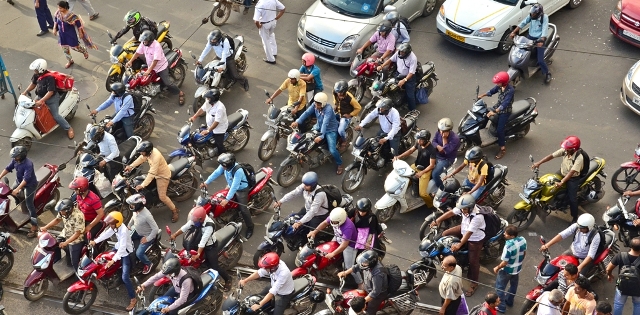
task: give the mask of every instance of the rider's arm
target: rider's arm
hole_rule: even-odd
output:
[[[147,161],[148,157],[141,155],[134,161],[134,162],[130,164],[130,167],[133,168],[137,167],[143,163],[143,162]]]
[[[411,147],[408,150],[401,154],[396,157],[399,159],[403,159],[408,156],[412,154],[416,151],[416,147],[418,145],[416,142],[416,146]]]
[[[479,188],[483,186],[484,181],[486,177],[486,175],[480,175],[478,179],[476,184],[475,185],[468,193],[472,193],[479,189]]]
[[[436,224],[440,224],[441,222],[450,218],[454,216],[455,215],[459,215],[456,212],[457,209],[453,209],[446,212],[442,215],[440,217],[436,218],[435,222]]]
[[[158,272],[149,278],[139,286],[141,286],[144,288],[150,285],[152,285],[157,281],[165,277],[165,275],[161,273],[163,272]]]
[[[303,80],[298,80],[299,90],[298,102],[302,103],[298,106],[298,110],[302,109],[306,104],[304,104],[303,100],[306,96],[306,87],[307,83]],[[309,107],[313,108],[313,106],[311,106]],[[312,100],[308,100],[306,101],[310,101]]]
[[[586,265],[587,260],[592,260],[596,258],[597,252],[600,242],[603,242],[601,241],[599,233],[595,233],[595,234],[590,245],[589,250],[587,256],[583,262],[584,263],[581,264]]]
[[[76,240],[77,238],[81,236],[84,230],[84,229],[80,230],[76,230],[72,236],[66,239],[65,243],[69,244]]]
[[[515,92],[515,90],[512,86],[508,85],[506,89],[507,89],[507,93],[505,93],[504,97],[501,103],[498,108],[499,111],[504,111],[510,105],[508,104],[512,104]]]
[[[451,177],[456,174],[460,172],[461,170],[467,166],[466,161],[462,163],[457,167],[449,174],[445,175],[448,177]]]
[[[212,45],[211,44],[207,42],[207,43],[200,56],[198,59],[198,62],[201,63],[202,63],[205,57],[209,54],[212,49]]]
[[[473,232],[471,231],[467,231],[463,236],[461,240],[460,239],[460,244],[461,246],[465,244],[466,244],[469,239],[473,234]]]
[[[207,243],[213,234],[214,232],[214,226],[210,224],[209,225],[205,225],[201,228],[202,232],[202,236],[200,241],[198,245],[198,255],[200,255],[201,256]]]
[[[155,178],[159,176],[159,167],[161,162],[167,163],[161,153],[155,149],[151,151],[151,152],[147,160],[149,164],[149,170],[145,179],[141,184],[143,188],[148,186]]]
[[[318,224],[318,225],[314,230],[316,233],[321,231],[325,229],[329,224],[326,220],[325,220]]]
[[[193,280],[190,278],[186,278],[182,283],[179,294],[179,297],[170,305],[167,308],[172,311],[178,308],[187,302],[188,297],[191,290],[192,290],[193,284]]]
[[[99,112],[107,108],[111,105],[113,104],[114,98],[115,96],[112,94],[110,94],[109,98],[99,106],[96,109],[97,112]]]
[[[43,229],[48,230],[50,227],[55,226],[61,222],[62,220],[62,219],[59,213],[54,219],[43,227]]]
[[[379,113],[377,109],[374,109],[361,121],[359,126],[362,127],[375,119],[379,116]]]
[[[436,162],[435,153],[430,156],[430,163],[428,167],[424,170],[425,173],[434,169],[436,164]],[[433,151],[435,152],[435,150]]]
[[[548,35],[548,26],[549,22],[548,15],[544,14],[543,13],[542,22],[542,32],[540,38],[542,38],[546,39]]]
[[[95,243],[99,243],[109,238],[115,234],[115,231],[111,228],[107,228],[103,230],[103,231],[98,237],[93,240]]]
[[[372,275],[371,279],[372,283],[372,290],[369,292],[368,297],[372,299],[376,298],[380,295],[384,293],[383,290],[382,292],[383,288],[384,277],[387,277],[385,273],[381,271],[381,272],[375,275]]]
[[[531,22],[531,16],[529,15],[527,15],[525,19],[524,18],[513,32],[518,31],[522,29],[528,24]]]
[[[386,116],[390,120],[391,124],[391,129],[387,134],[386,139],[391,141],[400,130],[401,128],[401,124],[400,115],[398,111],[396,109],[392,108],[388,113]],[[397,154],[397,152],[394,153]]]
[[[302,193],[304,189],[304,184],[301,184],[298,186],[293,190],[283,196],[279,202],[282,204],[283,203],[285,203],[291,200],[295,197],[301,194],[303,194]]]
[[[487,96],[491,97],[494,94],[499,92],[500,86],[496,85],[495,86],[485,93],[479,96],[479,98],[484,98],[482,97]]]
[[[89,225],[89,230],[99,223],[102,219],[104,216],[104,210],[101,204],[101,203],[99,204],[99,208],[95,210],[97,214],[97,215],[92,221]],[[99,200],[98,199],[98,202],[101,202]]]
[[[555,158],[557,156],[555,156],[558,151],[563,150],[561,149],[551,154],[546,156],[536,163],[534,163],[534,165],[537,164],[538,166]]]
[[[317,192],[317,194],[313,199],[313,200],[309,210],[308,208],[305,214],[298,222],[305,223],[309,222],[312,218],[316,216],[322,207],[323,208],[328,203],[327,199],[326,192]]]
[[[238,189],[239,189],[242,182],[248,183],[244,171],[240,168],[239,167],[233,175],[233,179],[230,185],[229,184],[230,187],[227,193],[226,198],[227,200],[231,200],[234,196]]]
[[[128,95],[122,99],[122,103],[119,110],[115,116],[112,120],[115,123],[120,121],[129,111],[129,109],[133,109],[134,108],[133,97],[134,96]]]
[[[138,219],[142,219],[146,222],[147,222],[151,229],[151,230],[150,234],[146,236],[148,242],[154,240],[156,237],[158,233],[159,227],[153,216],[151,215],[150,211],[146,211],[143,215],[142,218],[139,217]],[[142,213],[142,211],[141,211],[137,213]]]
[[[544,245],[547,249],[553,245],[554,244],[559,242],[564,239],[576,233],[577,228],[577,224],[572,224],[572,225],[565,229],[559,233],[557,235]]]
[[[351,97],[350,105],[353,107],[353,111],[348,115],[351,115],[353,117],[357,116],[360,112],[362,108],[358,101],[356,99],[353,95],[350,95]],[[338,104],[334,102],[336,101],[333,102],[336,104]],[[347,93],[351,94],[348,92],[347,92]]]
[[[222,175],[224,171],[224,168],[221,166],[223,165],[219,165],[214,172],[210,174],[210,176],[206,179],[204,183],[207,185],[208,185]]]
[[[129,25],[127,24],[124,28],[119,31],[113,38],[113,42],[114,42],[122,36],[127,33],[128,33],[130,29],[131,29]]]
[[[444,139],[442,140],[444,144],[442,145],[443,149],[443,153],[444,155],[448,155],[455,151],[457,151],[459,147],[460,141],[458,136],[453,133],[453,131],[451,131],[447,139],[447,143],[444,143]]]
[[[315,106],[309,106],[296,121],[299,124],[301,124],[312,115],[315,116]]]

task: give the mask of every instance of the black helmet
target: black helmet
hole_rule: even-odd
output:
[[[385,20],[378,25],[377,31],[382,33],[383,32],[387,34],[388,34],[391,29],[392,29],[392,25],[391,22]]]
[[[10,150],[10,156],[12,159],[16,159],[19,161],[21,161],[25,159],[27,155],[28,150],[23,146],[16,146]]]
[[[162,266],[161,271],[164,275],[172,275],[177,274],[179,273],[181,269],[181,265],[179,259],[175,257],[171,257],[171,258],[165,260],[165,261]]]
[[[536,4],[533,4],[530,10],[530,15],[531,19],[537,19],[543,15],[543,6],[540,4],[538,3],[534,3]]]
[[[390,12],[389,12],[384,16],[384,20],[388,21],[393,25],[397,24],[396,23],[399,19],[399,15],[397,11],[392,11]]]
[[[142,141],[138,146],[136,149],[136,153],[139,153],[144,152],[150,155],[153,149],[154,148],[152,143],[149,141]]]
[[[103,127],[98,125],[91,127],[89,131],[89,139],[96,144],[101,142],[103,140],[105,132]]]
[[[217,46],[220,42],[222,38],[222,32],[218,29],[214,29],[216,30],[211,31],[207,37],[208,42],[212,45],[215,46]]]
[[[369,213],[371,211],[371,207],[372,205],[370,199],[366,198],[362,198],[357,201],[356,206],[357,210],[360,211]]]
[[[315,188],[318,183],[318,176],[316,172],[311,171],[305,173],[302,178],[302,183],[307,186],[312,186],[310,187]]]
[[[454,193],[459,190],[461,186],[459,181],[452,177],[450,177],[443,181],[443,191],[449,193]]]
[[[380,114],[386,115],[388,111],[392,108],[393,103],[391,99],[386,97],[385,97],[381,99],[376,103],[376,108],[378,109]]]
[[[310,297],[311,302],[316,303],[321,303],[325,301],[326,293],[321,290],[315,289],[310,293],[309,299]]]
[[[466,151],[465,155],[465,159],[469,162],[477,163],[478,162],[482,159],[484,155],[482,149],[478,146],[474,146]]]
[[[412,48],[410,44],[408,43],[403,43],[399,45],[398,50],[398,58],[403,59],[404,59],[410,55],[412,51]]]
[[[357,256],[356,261],[356,262],[361,270],[367,270],[373,268],[377,264],[378,260],[378,255],[375,251],[371,250],[366,250]]]
[[[56,204],[55,209],[56,213],[65,218],[68,218],[71,214],[72,209],[73,211],[74,206],[72,201],[68,198],[63,198]],[[64,216],[59,212],[64,211],[68,213]]]
[[[215,88],[213,88],[205,92],[204,96],[205,100],[206,98],[210,99],[210,100],[209,104],[213,105],[213,103],[215,103],[219,101],[220,97],[220,93],[219,89]]]
[[[142,32],[142,33],[139,37],[139,41],[141,42],[146,46],[150,46],[153,41],[155,38],[155,37],[152,31],[148,30],[146,30]]]
[[[126,90],[124,84],[123,84],[120,82],[115,82],[110,85],[111,91],[113,91],[114,92],[116,96],[122,97],[125,93]]]
[[[224,153],[220,155],[219,156],[217,160],[219,164],[228,169],[232,168],[236,163],[236,158],[234,154],[232,153]]]
[[[415,139],[418,140],[430,141],[431,137],[431,132],[425,129],[424,129],[419,131],[418,131],[415,136]]]
[[[344,93],[346,92],[348,88],[348,84],[346,80],[340,80],[336,82],[334,86],[334,93]]]

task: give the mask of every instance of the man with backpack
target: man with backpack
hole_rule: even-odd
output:
[[[388,298],[390,286],[388,273],[378,258],[378,254],[372,250],[367,250],[356,257],[356,264],[350,268],[337,274],[340,279],[350,274],[362,272],[364,277],[364,289],[368,294],[365,298],[367,315],[375,315],[379,308],[380,304]]]
[[[497,293],[501,298],[501,302],[498,306],[498,312],[502,313],[506,313],[506,306],[513,307],[515,295],[516,294],[519,280],[519,274],[522,269],[522,265],[526,254],[527,246],[526,238],[518,235],[518,231],[517,227],[513,225],[509,225],[505,230],[504,237],[506,241],[501,258],[501,263],[492,269],[497,275],[495,285]],[[507,283],[509,283],[509,290],[506,292]]]
[[[490,165],[483,153],[482,149],[478,145],[466,150],[464,162],[449,174],[444,177],[443,180],[452,177],[467,166],[469,167],[468,176],[463,183],[464,186],[470,189],[466,194],[471,194],[476,201],[481,196],[485,189],[485,186],[488,181],[487,179],[492,172],[493,165]]]
[[[225,178],[229,187],[226,197],[220,201],[220,206],[225,207],[229,201],[237,203],[243,220],[247,227],[245,236],[248,240],[253,235],[254,225],[252,221],[251,214],[248,208],[248,193],[255,184],[255,173],[250,165],[237,163],[234,153],[224,153],[219,155],[217,160],[219,164],[218,168],[199,187],[204,188],[224,173]],[[231,200],[236,196],[236,201]],[[248,171],[254,174],[247,174]],[[254,175],[248,177],[247,175]]]
[[[634,237],[630,243],[630,251],[626,253],[618,253],[607,266],[606,270],[608,278],[610,282],[614,279],[612,272],[617,267],[619,268],[614,301],[613,315],[622,315],[624,306],[628,297],[632,297],[633,309],[633,314],[640,314],[640,237]]]
[[[89,116],[94,115],[101,111],[106,109],[112,105],[115,105],[115,113],[113,117],[106,125],[107,128],[117,124],[123,128],[127,138],[128,138],[134,135],[135,115],[134,97],[130,94],[126,93],[126,88],[121,82],[115,82],[110,85],[111,91],[112,91],[108,99],[97,108],[95,110],[91,110]]]
[[[227,35],[222,33],[222,31],[216,28],[206,37],[208,41],[200,56],[196,62],[196,65],[201,65],[204,59],[210,52],[213,49],[216,55],[224,67],[218,71],[223,72],[226,67],[227,72],[224,74],[228,74],[231,79],[240,83],[243,87],[245,91],[249,90],[248,80],[238,72],[235,61],[235,45],[234,40]]]
[[[409,42],[410,38],[409,34],[411,30],[408,19],[400,16],[397,11],[392,11],[385,14],[384,20],[388,21],[392,24],[392,29],[391,34],[393,34],[396,40],[396,45]]]

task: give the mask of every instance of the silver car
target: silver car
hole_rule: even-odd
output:
[[[317,56],[322,60],[331,64],[342,66],[349,66],[356,54],[356,50],[362,46],[374,33],[378,24],[382,22],[386,12],[395,11],[412,21],[419,16],[426,16],[432,13],[436,5],[437,0],[318,0],[309,7],[298,23],[297,42],[300,48]],[[366,55],[374,49],[372,44],[369,51],[364,53]]]

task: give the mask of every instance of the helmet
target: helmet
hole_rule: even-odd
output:
[[[258,266],[259,268],[268,269],[272,269],[278,266],[280,261],[280,259],[277,253],[273,252],[271,252],[264,254],[258,261]]]
[[[383,32],[387,33],[392,29],[392,25],[391,22],[384,20],[386,21],[381,22],[378,26],[377,31],[382,33]]]
[[[463,194],[458,200],[455,207],[461,210],[464,209],[469,209],[469,211],[475,206],[476,202],[474,197],[470,194]]]
[[[125,85],[120,82],[114,82],[116,83],[112,83],[110,86],[111,91],[115,93],[115,95],[119,96],[119,97],[123,96],[126,90]]]
[[[543,15],[543,7],[541,4],[537,3],[536,3],[532,5],[532,6],[529,13],[530,13],[530,17],[533,19],[537,19],[541,16]]]
[[[336,82],[334,86],[334,93],[344,93],[346,92],[348,88],[348,84],[346,80],[340,80]]]
[[[153,149],[154,148],[152,143],[149,141],[143,141],[137,146],[136,151],[136,153],[140,153],[145,152],[143,153],[151,154],[151,153]]]
[[[359,211],[366,212],[370,212],[371,210],[371,205],[372,207],[371,201],[367,198],[362,198],[358,200],[356,204],[356,209]]]
[[[162,266],[161,271],[164,275],[174,275],[179,273],[181,269],[181,265],[179,259],[174,256],[168,259],[166,259]]]
[[[217,45],[221,42],[222,36],[222,32],[218,29],[214,29],[216,30],[211,31],[207,37],[208,42],[212,45],[216,46]]]
[[[393,25],[397,24],[396,23],[399,19],[399,15],[397,11],[392,11],[390,12],[389,12],[384,16],[384,20],[388,21]]]
[[[219,101],[221,93],[220,93],[219,89],[215,88],[213,88],[209,90],[204,94],[204,98],[206,98],[210,99],[209,103],[212,105],[217,102]]]
[[[232,168],[236,163],[236,158],[234,154],[232,153],[224,153],[219,156],[217,160],[219,164],[223,166],[225,168]]]
[[[441,119],[440,119],[438,123],[438,129],[441,131],[448,131],[452,129],[453,127],[453,123],[451,119],[446,117]]]
[[[309,297],[312,303],[320,303],[324,302],[326,297],[326,293],[321,290],[316,289],[311,292],[310,293]]]
[[[142,33],[139,37],[139,41],[143,43],[146,46],[152,45],[151,44],[155,38],[154,34],[150,30],[146,30],[142,32]]]
[[[68,198],[63,198],[56,204],[55,209],[56,213],[60,214],[61,216],[63,215],[59,212],[64,211],[68,213],[63,218],[67,218],[71,215],[70,214],[74,207],[73,202]]]
[[[418,131],[415,136],[416,141],[417,140],[421,140],[428,141],[431,139],[431,135],[430,131],[429,131],[425,129]]]
[[[466,161],[475,163],[482,159],[484,155],[482,149],[478,146],[474,146],[467,150],[465,154],[465,159]]]
[[[192,209],[189,214],[189,220],[190,220],[195,223],[201,223],[205,221],[206,217],[207,216],[206,211],[202,206],[199,206]]]
[[[89,137],[91,141],[95,143],[99,143],[103,140],[105,132],[103,127],[98,125],[94,126],[93,125],[89,131]]]
[[[295,69],[291,69],[288,73],[288,78],[293,79],[295,79],[299,80],[300,78],[300,74],[299,70]]]
[[[403,43],[399,45],[398,50],[398,58],[403,59],[407,58],[411,53],[412,52],[412,48],[410,44],[408,43]]]
[[[314,97],[314,101],[317,102],[318,102],[324,105],[327,102],[328,98],[326,94],[322,92],[318,92]]]
[[[26,147],[22,146],[16,146],[10,150],[10,156],[12,159],[16,159],[16,158],[20,161],[22,161],[25,157],[26,159],[27,153],[28,151]]]
[[[569,136],[561,143],[561,147],[566,150],[576,150],[580,148],[581,144],[581,143],[580,139],[576,136]]]
[[[357,256],[356,261],[356,262],[361,270],[366,270],[375,267],[378,261],[378,255],[375,251],[371,250],[366,250]]]
[[[85,177],[80,176],[82,177],[77,177],[72,180],[68,187],[72,190],[77,190],[79,189],[81,193],[83,193],[88,190],[89,184],[88,179]]]
[[[311,187],[315,188],[318,183],[318,176],[316,172],[311,171],[306,173],[305,173],[302,178],[302,183],[307,186],[311,186]]]
[[[386,97],[381,99],[376,103],[376,108],[384,112],[384,111],[388,111],[392,107],[393,103],[391,99]]]
[[[503,85],[507,85],[509,82],[509,77],[508,73],[504,71],[499,71],[501,72],[496,73],[491,81],[495,84]]]
[[[47,62],[45,59],[39,58],[38,58],[31,63],[29,67],[30,70],[36,71],[39,73],[44,73],[47,69]]]
[[[145,206],[146,202],[146,198],[141,194],[136,194],[129,196],[126,200],[127,204],[129,204],[131,210],[135,211],[136,212],[141,210]]]
[[[118,211],[114,211],[112,212],[111,212],[105,217],[104,222],[109,225],[115,224],[116,228],[119,228],[122,224],[124,220],[123,217],[122,213]]]
[[[595,225],[595,219],[592,214],[587,213],[583,213],[585,214],[580,215],[577,220],[577,223],[579,227],[586,227],[591,230]]]
[[[443,191],[447,192],[448,193],[454,193],[459,190],[461,186],[459,181],[452,177],[450,177],[443,181]]]
[[[331,225],[334,226],[339,226],[343,224],[347,219],[347,213],[345,209],[340,207],[335,207],[331,212],[329,216]],[[334,222],[339,222],[335,225]]]
[[[308,67],[314,64],[315,62],[315,57],[313,54],[309,53],[306,53],[302,55],[302,60],[304,61],[304,65]]]
[[[130,27],[135,25],[138,24],[142,17],[139,11],[135,10],[131,10],[125,15],[124,20],[127,24]]]

